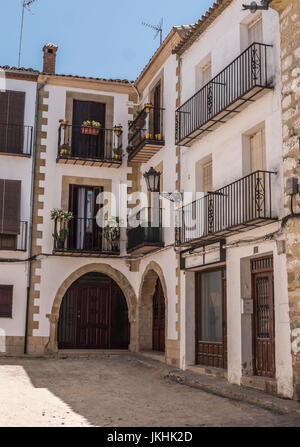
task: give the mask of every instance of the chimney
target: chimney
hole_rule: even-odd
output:
[[[59,47],[52,43],[47,43],[43,48],[44,55],[43,62],[43,73],[51,74],[55,74],[56,58],[56,53]]]

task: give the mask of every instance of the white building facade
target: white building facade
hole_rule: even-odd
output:
[[[29,262],[12,265],[4,262],[9,253],[2,257],[0,285],[13,285],[13,316],[0,321],[11,341],[6,353],[15,353],[22,342],[29,354],[55,353],[69,349],[151,351],[165,353],[166,363],[185,369],[191,367],[200,373],[226,376],[231,383],[256,387],[292,398],[293,391],[286,261],[281,224],[284,215],[283,204],[280,39],[278,14],[274,11],[252,14],[242,10],[238,0],[220,0],[197,24],[173,29],[135,82],[74,77],[55,74],[56,45],[49,44],[44,47],[44,71],[39,74],[37,85],[28,87],[33,102],[27,117],[33,120],[38,84],[32,228],[29,251],[15,256],[31,258]],[[15,161],[10,154],[1,161],[1,174],[4,179],[10,162],[12,179],[23,180],[25,194],[29,195],[31,180],[28,176],[30,159],[18,158],[20,169],[14,171]],[[28,199],[22,209],[24,219],[30,219],[31,208]],[[151,186],[151,169],[160,181]],[[26,309],[26,280],[29,286],[28,305]]]

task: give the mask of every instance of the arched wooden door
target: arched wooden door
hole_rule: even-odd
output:
[[[153,351],[165,352],[165,300],[161,283],[158,278],[155,291],[153,298]]]
[[[84,276],[73,284],[64,297],[61,305],[58,326],[58,345],[59,349],[128,349],[129,343],[129,333],[128,310],[126,300],[123,293],[119,287],[112,279],[107,276],[96,273],[92,273]]]

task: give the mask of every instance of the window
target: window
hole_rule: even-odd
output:
[[[265,141],[265,129],[261,129],[250,137],[250,161],[251,173],[259,170],[266,170],[266,164]]]
[[[249,24],[248,29],[248,44],[250,45],[253,43],[262,43],[262,18],[260,17],[253,22]]]
[[[211,156],[210,156],[196,163],[196,192],[199,193],[201,192],[206,194],[207,192],[212,191],[213,185],[212,168],[213,170]]]
[[[20,233],[20,210],[21,188],[21,181],[0,179],[0,249],[16,249],[17,237]]]
[[[0,92],[0,152],[18,154],[23,152],[24,130],[24,118],[25,96],[25,92],[9,91]]]
[[[196,88],[197,92],[199,90],[207,84],[211,79],[212,75],[212,71],[211,56],[207,56],[201,63],[196,66]]]
[[[8,286],[0,285],[0,318],[12,318],[12,306],[13,290],[13,286]]]

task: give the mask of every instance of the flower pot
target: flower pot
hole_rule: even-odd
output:
[[[121,155],[120,154],[116,154],[115,152],[114,157],[114,159],[117,160],[121,160]]]
[[[95,127],[82,127],[82,134],[91,135],[99,135],[100,129]]]
[[[156,140],[161,141],[162,139],[162,135],[160,134],[156,134],[155,137]]]
[[[65,243],[64,241],[57,241],[57,249],[62,250],[64,249]]]
[[[146,104],[145,106],[145,110],[147,114],[149,114],[151,109],[153,108],[152,104],[148,103],[150,104]]]
[[[116,136],[120,136],[122,132],[122,127],[120,126],[115,126],[114,129]]]
[[[151,140],[153,138],[152,134],[148,133],[146,134],[145,135],[145,139],[147,140]]]
[[[65,156],[69,154],[69,149],[65,148],[61,148],[60,150],[60,154],[63,156]]]

